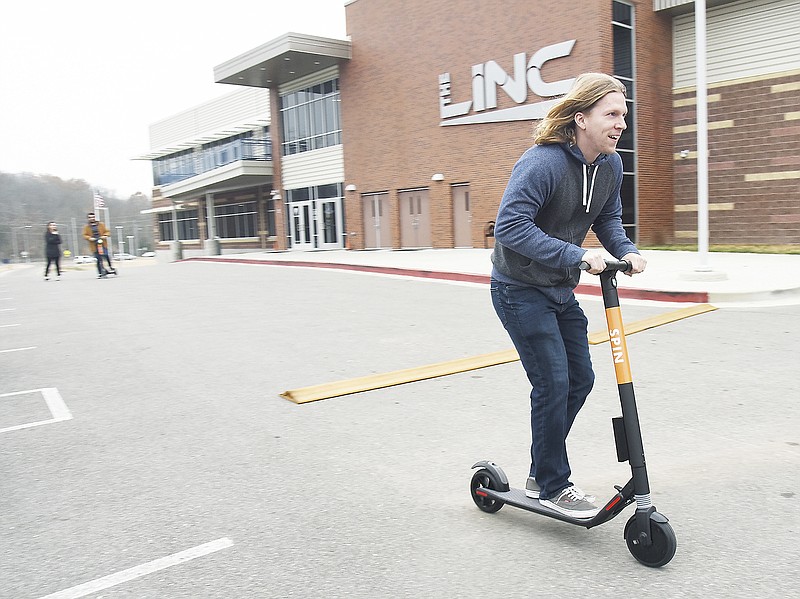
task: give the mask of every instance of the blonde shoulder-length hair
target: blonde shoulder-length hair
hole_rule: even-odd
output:
[[[626,93],[626,88],[619,80],[609,75],[601,73],[585,73],[578,76],[569,92],[556,103],[548,112],[544,119],[540,121],[534,132],[534,144],[576,143],[574,116],[580,112],[588,112],[594,105],[598,101],[609,93],[615,92]]]

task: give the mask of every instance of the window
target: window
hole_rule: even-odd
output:
[[[220,205],[215,207],[215,216],[216,232],[217,236],[224,239],[239,238],[256,237],[258,229],[257,224],[257,206],[255,201],[237,203]]]
[[[178,239],[182,241],[185,240],[195,240],[199,239],[198,218],[198,212],[196,208],[189,210],[177,210],[177,217]],[[173,218],[173,213],[159,213],[159,237],[162,242],[175,240],[174,230],[176,222]]]
[[[192,150],[185,150],[180,152],[163,157],[153,161],[153,168],[154,180],[156,185],[165,185],[189,178],[196,174],[193,152]]]
[[[254,131],[249,131],[209,143],[190,150],[186,150],[162,157],[153,161],[153,172],[155,185],[169,185],[215,169],[230,163],[242,160],[271,160],[271,142],[268,126]]]
[[[339,83],[337,78],[305,89],[284,94],[280,99],[280,109],[284,138],[282,150],[284,156],[341,144],[340,104]]]
[[[634,65],[635,61],[634,50],[634,21],[633,6],[614,0],[613,5],[613,39],[614,75],[626,86],[628,114],[626,118],[627,128],[620,139],[617,150],[623,161],[623,182],[621,192],[623,211],[623,225],[630,239],[636,242],[636,225],[637,221],[636,206],[636,148]]]
[[[343,188],[341,183],[334,183],[319,186],[298,188],[286,190],[286,197],[288,202],[294,202],[312,200],[343,199]]]

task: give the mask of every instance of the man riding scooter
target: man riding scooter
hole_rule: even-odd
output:
[[[110,235],[108,230],[103,222],[97,221],[94,212],[87,213],[88,222],[83,229],[83,236],[89,242],[90,250],[95,257],[98,271],[98,278],[105,278],[110,274],[116,275],[117,271],[112,265],[110,251]],[[104,258],[109,267],[105,269]]]

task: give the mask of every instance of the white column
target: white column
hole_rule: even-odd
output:
[[[708,212],[708,122],[707,95],[707,66],[706,13],[706,0],[695,0],[696,75],[697,155],[697,222],[698,258],[697,271],[711,271],[708,261],[709,241]]]
[[[204,243],[206,255],[221,255],[221,246],[216,234],[214,198],[214,193],[205,193],[206,215],[206,226],[207,238]]]

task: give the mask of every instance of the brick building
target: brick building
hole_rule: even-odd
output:
[[[473,1],[469,0],[351,0],[345,4],[348,40],[287,34],[214,68],[216,82],[269,89],[268,131],[271,145],[271,172],[256,182],[260,237],[222,242],[224,249],[418,248],[484,247],[512,165],[530,144],[534,124],[580,72],[601,71],[617,75],[629,88],[628,128],[618,146],[625,170],[622,194],[626,230],[640,245],[697,241],[697,159],[694,72],[694,4],[689,0],[591,0],[556,4],[542,0]],[[800,0],[709,0],[707,8],[709,140],[709,227],[711,243],[800,243],[800,107]],[[155,187],[154,210],[173,210],[177,201],[211,202],[212,208],[198,211],[198,232],[209,231],[202,221],[218,217],[212,206],[219,188],[235,196],[236,180],[184,187],[176,197],[169,186]]]

